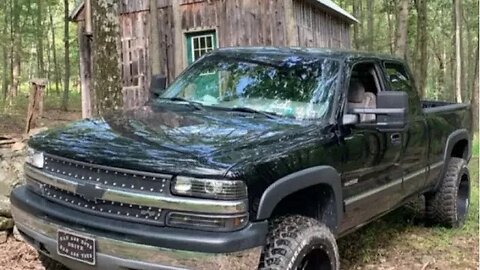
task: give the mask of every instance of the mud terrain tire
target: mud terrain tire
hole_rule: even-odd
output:
[[[464,159],[456,158],[451,158],[448,163],[446,172],[438,190],[434,193],[426,195],[426,217],[429,222],[439,224],[447,227],[456,228],[461,227],[464,223],[468,213],[470,194],[470,178],[467,163]]]
[[[323,270],[335,270],[339,269],[339,255],[335,237],[327,226],[314,219],[296,215],[276,218],[271,222],[266,244],[261,257],[259,268],[261,270],[295,270],[299,269],[304,270],[316,269]]]

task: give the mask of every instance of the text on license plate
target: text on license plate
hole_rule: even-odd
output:
[[[96,261],[96,254],[95,239],[92,238],[61,230],[58,230],[57,235],[57,251],[59,255],[91,265],[95,265]]]

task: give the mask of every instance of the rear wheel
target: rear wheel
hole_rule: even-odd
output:
[[[440,224],[449,227],[460,227],[463,225],[468,214],[470,194],[470,184],[469,173],[466,160],[458,158],[450,158],[448,165],[447,170],[439,188],[435,193],[426,195],[426,211],[427,219],[431,222]]]
[[[262,254],[259,269],[264,270],[335,270],[339,269],[339,256],[336,241],[334,236],[328,227],[314,219],[301,216],[288,216],[277,218],[271,223],[266,245]]]

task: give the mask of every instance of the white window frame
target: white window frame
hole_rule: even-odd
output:
[[[215,48],[214,39],[215,41],[215,36],[212,32],[212,34],[197,35],[193,35],[191,38],[191,53],[193,62],[197,61],[197,60],[203,56],[204,55],[200,55],[202,50],[205,50],[205,53],[207,53],[214,50]],[[200,47],[199,48],[195,48],[194,43],[195,45],[195,40],[199,40],[198,41],[199,46],[201,46],[201,38],[205,39],[205,46],[204,48]],[[207,45],[207,38],[211,38],[211,45],[209,48]],[[199,58],[195,58],[195,51],[199,52]]]

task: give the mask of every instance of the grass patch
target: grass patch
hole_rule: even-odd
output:
[[[480,146],[479,139],[479,135],[477,132],[474,136],[473,146],[472,153],[474,157],[479,157],[480,153]]]

